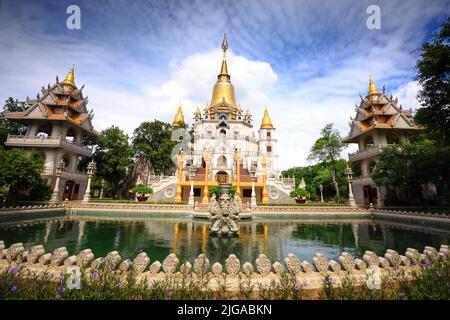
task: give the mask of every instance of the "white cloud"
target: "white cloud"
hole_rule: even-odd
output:
[[[420,103],[417,99],[418,92],[420,88],[419,87],[418,83],[416,81],[412,81],[402,85],[392,93],[394,97],[398,97],[399,101],[399,105],[400,103],[404,109],[410,109],[408,108],[416,109],[420,107]]]

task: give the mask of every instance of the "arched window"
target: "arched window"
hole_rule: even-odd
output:
[[[373,138],[372,136],[368,136],[365,141],[365,145],[366,149],[370,149],[373,148],[374,144]]]
[[[222,156],[219,157],[217,161],[217,166],[220,167],[226,167],[227,165],[227,159],[226,157],[222,155]]]
[[[376,162],[374,161],[372,161],[369,165],[369,170],[370,174],[372,174],[376,166]]]
[[[76,134],[74,130],[71,128],[70,127],[67,131],[66,135],[65,140],[71,143],[74,143],[75,141]]]
[[[69,167],[71,163],[70,164],[70,159],[68,155],[63,155],[61,159],[63,160],[65,165],[64,170],[64,171],[68,171],[69,169]]]
[[[50,136],[51,136],[52,130],[52,125],[49,123],[41,125],[39,128],[38,128],[36,136],[40,138],[46,138]]]
[[[390,144],[398,144],[400,143],[400,139],[398,135],[394,133],[392,133],[387,136],[387,143]]]

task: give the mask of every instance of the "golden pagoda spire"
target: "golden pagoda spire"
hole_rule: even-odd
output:
[[[367,94],[371,95],[374,94],[378,94],[380,93],[377,89],[375,84],[371,76],[369,74],[369,93]]]
[[[210,106],[213,107],[224,99],[229,104],[236,108],[236,102],[235,98],[234,89],[231,83],[230,78],[231,78],[228,72],[226,57],[226,52],[228,48],[228,45],[226,33],[225,32],[223,41],[221,46],[223,51],[223,58],[219,75],[218,76],[217,82],[214,86]]]
[[[74,85],[75,85],[74,78],[74,64],[73,64],[63,83]]]
[[[267,106],[265,106],[264,114],[263,117],[260,128],[265,129],[269,129],[273,128],[273,126],[269,115],[268,112]]]
[[[251,116],[250,109],[248,108],[245,114],[245,117],[247,117]]]
[[[240,104],[238,104],[237,111],[238,111],[242,112],[242,108]]]
[[[181,123],[182,124],[184,125],[185,124],[184,119],[183,113],[182,111],[181,102],[178,108],[177,112],[175,116],[172,125],[175,127],[179,127]]]
[[[201,112],[198,106],[197,106],[196,110],[194,114],[195,115],[201,115]]]

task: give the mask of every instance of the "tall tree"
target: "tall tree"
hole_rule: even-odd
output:
[[[17,148],[7,149],[0,148],[0,185],[8,188],[7,204],[15,206],[17,203],[17,196],[22,189],[29,189],[34,186],[42,184],[41,174],[44,167],[44,162],[42,158],[32,153],[29,153]]]
[[[102,132],[102,136],[98,138],[97,143],[93,157],[97,164],[97,176],[104,179],[111,187],[113,198],[116,198],[125,184],[127,176],[130,171],[133,164],[133,154],[128,140],[128,136],[119,128],[115,126],[111,126]]]
[[[155,119],[152,123],[147,121],[140,124],[134,131],[132,146],[135,153],[144,152],[146,157],[151,160],[150,161],[156,174],[165,173],[174,167],[171,157],[171,152],[177,142],[171,141],[172,131],[172,126],[168,123],[163,122]]]
[[[323,163],[329,167],[331,171],[333,182],[336,192],[336,196],[339,197],[340,195],[339,187],[336,176],[337,176],[337,165],[340,155],[343,150],[345,146],[341,141],[341,138],[339,132],[333,128],[333,123],[328,123],[321,131],[321,136],[317,139],[312,147],[308,156],[308,160],[316,160]]]
[[[439,32],[435,34],[430,42],[424,43],[420,50],[420,57],[416,65],[418,74],[416,78],[421,86],[418,97],[421,105],[415,116],[415,121],[419,124],[424,125],[430,136],[446,145],[450,144],[450,42],[450,18],[448,18]]]
[[[0,114],[0,145],[3,146],[6,141],[8,134],[17,135],[24,132],[26,128],[22,124],[11,121],[5,119],[5,114],[9,112],[17,112],[26,110],[26,105],[24,101],[15,100],[10,96],[5,102],[3,110]]]

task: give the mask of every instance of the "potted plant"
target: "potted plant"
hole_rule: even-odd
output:
[[[137,195],[136,196],[137,201],[144,201],[148,200],[148,194],[152,194],[153,193],[153,189],[142,184],[138,184],[132,188],[132,193]]]
[[[290,195],[291,197],[295,198],[296,203],[306,203],[308,196],[309,198],[309,194],[305,189],[297,188],[291,192]]]

